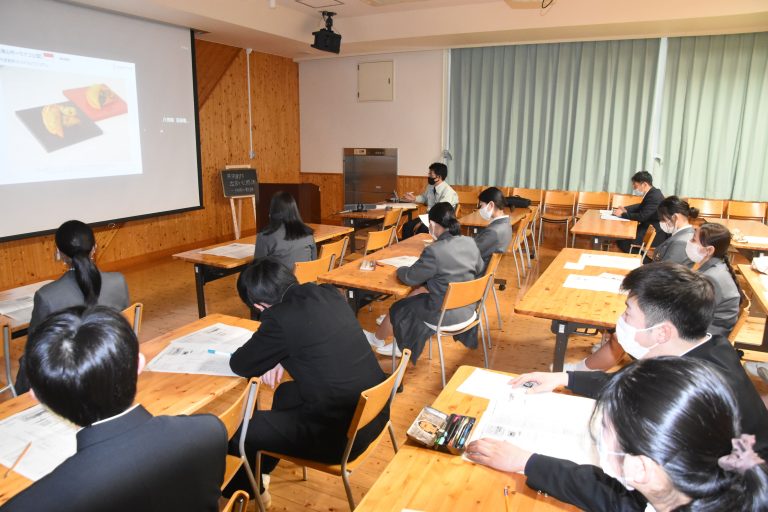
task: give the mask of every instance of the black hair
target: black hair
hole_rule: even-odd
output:
[[[269,225],[263,230],[263,234],[269,235],[275,232],[283,225],[285,229],[285,240],[296,240],[313,234],[313,229],[304,223],[299,212],[295,201],[292,195],[283,191],[279,191],[273,195],[270,205],[269,218]]]
[[[702,247],[712,246],[715,250],[712,256],[723,260],[739,292],[743,295],[739,281],[737,278],[730,259],[729,252],[731,237],[731,233],[726,226],[716,223],[705,223],[698,227],[699,237],[699,242]]]
[[[627,274],[622,283],[622,288],[635,298],[646,319],[646,327],[666,321],[672,322],[682,339],[694,341],[705,336],[714,311],[714,288],[706,277],[679,264],[667,261],[665,262],[655,262],[640,266]]]
[[[613,430],[618,444],[617,451],[650,458],[664,469],[674,487],[693,501],[676,510],[704,511],[737,510],[752,511],[765,510],[768,505],[768,470],[765,463],[759,464],[741,474],[721,469],[717,459],[732,453],[731,440],[741,435],[740,413],[736,399],[726,377],[711,363],[702,359],[665,356],[639,360],[627,366],[610,379],[601,392],[594,414]]]
[[[448,174],[448,169],[446,165],[442,163],[437,162],[430,164],[429,168],[434,174],[438,176],[443,180],[445,180]]]
[[[644,170],[636,172],[631,178],[631,181],[637,183],[648,183],[649,185],[653,185],[653,180],[652,175],[647,171]]]
[[[55,233],[55,240],[58,250],[70,259],[77,283],[83,295],[86,305],[96,305],[101,289],[101,276],[98,269],[91,259],[91,253],[95,245],[95,238],[92,229],[83,222],[76,220],[71,220],[62,224]]]
[[[658,215],[659,219],[670,219],[675,214],[681,215],[689,219],[693,219],[697,218],[699,214],[699,210],[695,207],[691,207],[687,201],[682,199],[677,196],[668,196],[659,204],[658,211]]]
[[[244,270],[240,274],[237,281],[237,290],[242,301],[249,307],[261,303],[273,305],[281,302],[286,291],[292,286],[299,283],[292,271],[276,259],[268,257],[255,260]]]
[[[79,426],[88,426],[95,422],[120,414],[131,406],[135,397],[139,354],[138,340],[128,321],[116,310],[102,306],[83,307],[79,306],[64,310],[50,316],[30,335],[26,345],[23,362],[31,387],[40,401],[54,412]]]
[[[489,187],[484,190],[479,194],[478,199],[481,202],[486,203],[493,202],[496,209],[503,210],[505,203],[503,194],[499,188],[493,187]]]
[[[436,223],[449,231],[451,235],[458,236],[460,233],[461,228],[459,223],[455,216],[455,211],[453,206],[447,202],[436,203],[429,211],[428,219]]]

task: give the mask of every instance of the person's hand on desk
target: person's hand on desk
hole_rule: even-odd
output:
[[[564,387],[568,385],[568,376],[566,372],[533,372],[519,375],[508,383],[514,387],[519,387],[524,386],[530,388],[526,391],[529,393],[536,393],[549,392],[559,387]]]
[[[475,462],[501,471],[510,472],[514,472],[523,471],[532,453],[522,449],[511,443],[491,438],[483,438],[472,442],[468,444],[465,454],[469,459]]]
[[[626,209],[625,208],[620,206],[621,207],[614,208],[612,213],[613,213],[614,216],[619,216],[619,218],[622,214],[626,213]]]
[[[416,198],[416,196],[412,193],[414,192],[406,192],[402,197],[401,199],[403,199],[408,202],[414,202]]]

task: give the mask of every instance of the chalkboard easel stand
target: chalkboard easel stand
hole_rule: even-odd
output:
[[[256,200],[255,195],[246,195],[242,196],[233,196],[229,197],[235,234],[235,239],[241,239],[242,211],[242,205],[244,200],[251,199],[252,207],[254,218],[254,225],[256,221]]]

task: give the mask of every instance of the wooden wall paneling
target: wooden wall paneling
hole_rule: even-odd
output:
[[[316,185],[320,188],[321,216],[323,223],[340,224],[342,220],[332,215],[343,208],[344,190],[343,179],[343,175],[338,173],[300,173],[300,181],[303,183],[311,183]]]
[[[237,54],[199,110],[204,209],[178,214],[168,215],[97,228],[97,238],[100,245],[97,254],[98,264],[105,269],[118,269],[210,243],[232,239],[233,232],[229,202],[223,197],[218,171],[228,164],[249,163],[246,64],[245,50],[237,49]],[[259,170],[262,181],[299,182],[299,159],[298,66],[289,59],[253,52],[252,57],[252,102],[254,114],[254,142],[257,157],[251,164]],[[49,235],[0,243],[0,290],[60,275],[63,269],[60,263],[55,261],[53,237]],[[211,59],[216,59],[219,52],[200,52],[197,64],[198,72],[205,75]],[[244,215],[244,233],[250,233],[256,228],[250,215]]]
[[[223,76],[229,68],[232,62],[238,55],[242,49],[225,45],[197,39],[195,42],[195,50],[196,62],[203,65],[198,65],[196,69],[198,100],[199,107],[204,105],[210,95]]]

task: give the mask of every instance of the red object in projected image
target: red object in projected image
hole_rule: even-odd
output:
[[[106,84],[95,84],[75,89],[64,90],[63,94],[83,111],[88,118],[96,122],[127,113],[128,110],[126,102],[115,93]]]

